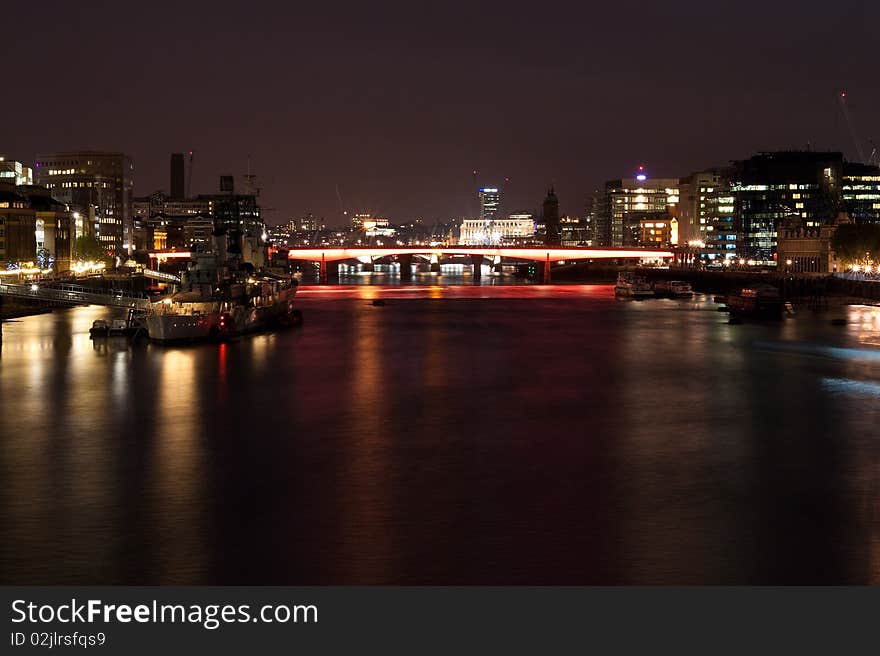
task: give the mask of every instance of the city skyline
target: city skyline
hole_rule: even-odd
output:
[[[509,210],[535,209],[548,186],[556,187],[564,213],[580,213],[586,196],[608,179],[627,174],[643,163],[654,177],[679,176],[767,150],[805,148],[842,151],[853,162],[859,157],[836,96],[846,88],[856,139],[866,147],[877,131],[871,120],[880,96],[874,87],[870,27],[879,10],[864,3],[841,3],[831,12],[817,3],[798,4],[797,31],[789,29],[792,14],[786,8],[763,7],[757,22],[754,3],[723,6],[729,16],[717,25],[708,9],[684,5],[675,8],[635,7],[626,11],[564,7],[546,12],[543,26],[531,21],[532,13],[509,7],[442,8],[423,19],[389,7],[352,9],[331,15],[325,9],[242,9],[215,2],[212,11],[190,6],[176,8],[173,21],[157,21],[162,5],[149,10],[134,8],[123,29],[112,17],[59,5],[39,49],[30,50],[25,29],[11,32],[10,52],[27,52],[33,70],[49,70],[63,59],[74,72],[102,60],[110,85],[82,85],[76,75],[55,81],[61,103],[34,102],[27,114],[9,103],[0,108],[0,121],[14,126],[2,144],[6,157],[30,163],[38,152],[87,149],[123,151],[134,159],[136,193],[143,196],[168,186],[168,153],[195,151],[194,192],[210,193],[220,174],[245,174],[249,160],[260,180],[266,220],[275,225],[307,211],[326,218],[328,225],[344,224],[343,210],[372,212],[405,220],[476,216],[475,187],[503,186]],[[34,25],[36,9],[19,5],[6,12],[13,24]],[[36,74],[19,79],[23,97],[40,98],[44,83]],[[629,39],[603,34],[602,24],[625,25]],[[78,25],[98,37],[70,46]],[[122,47],[127,57],[107,61],[102,53]],[[165,40],[176,45],[166,50],[147,46]],[[722,32],[731,46],[712,47]],[[480,93],[489,79],[494,93]],[[188,32],[200,38],[177,39]]]

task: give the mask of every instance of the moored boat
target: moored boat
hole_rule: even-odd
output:
[[[781,319],[784,305],[778,288],[765,284],[760,284],[749,287],[745,287],[737,293],[728,295],[726,301],[728,310],[732,316],[739,318]]]
[[[661,296],[673,298],[689,298],[693,296],[693,292],[690,283],[683,281],[674,280],[670,281],[664,280],[655,282],[654,291],[657,296]]]
[[[650,298],[654,296],[654,290],[645,278],[623,272],[619,274],[617,282],[615,286],[615,295],[619,297],[637,299]]]

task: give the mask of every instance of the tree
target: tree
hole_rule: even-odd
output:
[[[836,254],[838,259],[846,263],[866,264],[880,259],[880,225],[874,224],[841,224],[834,233],[831,239],[831,247]]]
[[[107,262],[109,258],[105,248],[96,237],[89,235],[83,235],[75,239],[74,244],[74,259],[82,261]]]

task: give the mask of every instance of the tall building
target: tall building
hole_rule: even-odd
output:
[[[0,155],[0,182],[11,182],[14,186],[29,185],[33,185],[33,173],[32,169],[17,161],[4,159],[6,158]]]
[[[559,210],[559,201],[552,186],[543,202],[542,211],[543,239],[544,245],[557,246],[561,244],[561,232]]]
[[[599,246],[637,246],[641,243],[642,227],[642,219],[650,219],[668,221],[677,217],[677,207],[679,200],[679,178],[649,178],[641,166],[632,178],[607,181],[605,191],[597,215],[596,238]]]
[[[185,162],[183,153],[172,153],[170,163],[170,196],[175,199],[182,199],[186,197],[185,180]]]
[[[134,165],[126,154],[115,152],[81,151],[44,154],[37,155],[35,166],[35,182],[48,188],[54,198],[66,204],[71,210],[94,219],[94,233],[109,253],[121,258],[128,249],[132,235],[131,211]]]
[[[501,193],[498,188],[493,188],[487,187],[479,189],[480,215],[480,219],[485,222],[491,221],[500,215]]]
[[[880,223],[880,167],[864,164],[845,162],[843,166],[842,199],[849,216],[858,223]]]
[[[707,243],[707,237],[709,197],[721,186],[721,169],[709,169],[702,171],[696,172],[680,180],[679,184],[678,223],[680,242],[684,244],[699,242]]]
[[[801,216],[804,228],[817,227],[837,216],[841,204],[843,158],[840,152],[781,151],[760,153],[748,159],[734,163],[730,188],[734,199],[734,221],[737,234],[737,251],[740,258],[767,264],[775,262],[778,228],[781,219],[793,215]]]

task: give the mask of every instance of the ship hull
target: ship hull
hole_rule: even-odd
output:
[[[153,341],[163,343],[186,342],[228,339],[242,335],[298,324],[301,318],[300,313],[294,309],[293,301],[296,289],[282,290],[274,303],[257,307],[239,305],[233,306],[225,311],[218,311],[196,315],[186,314],[171,314],[155,313],[147,316],[146,325],[149,338]]]

